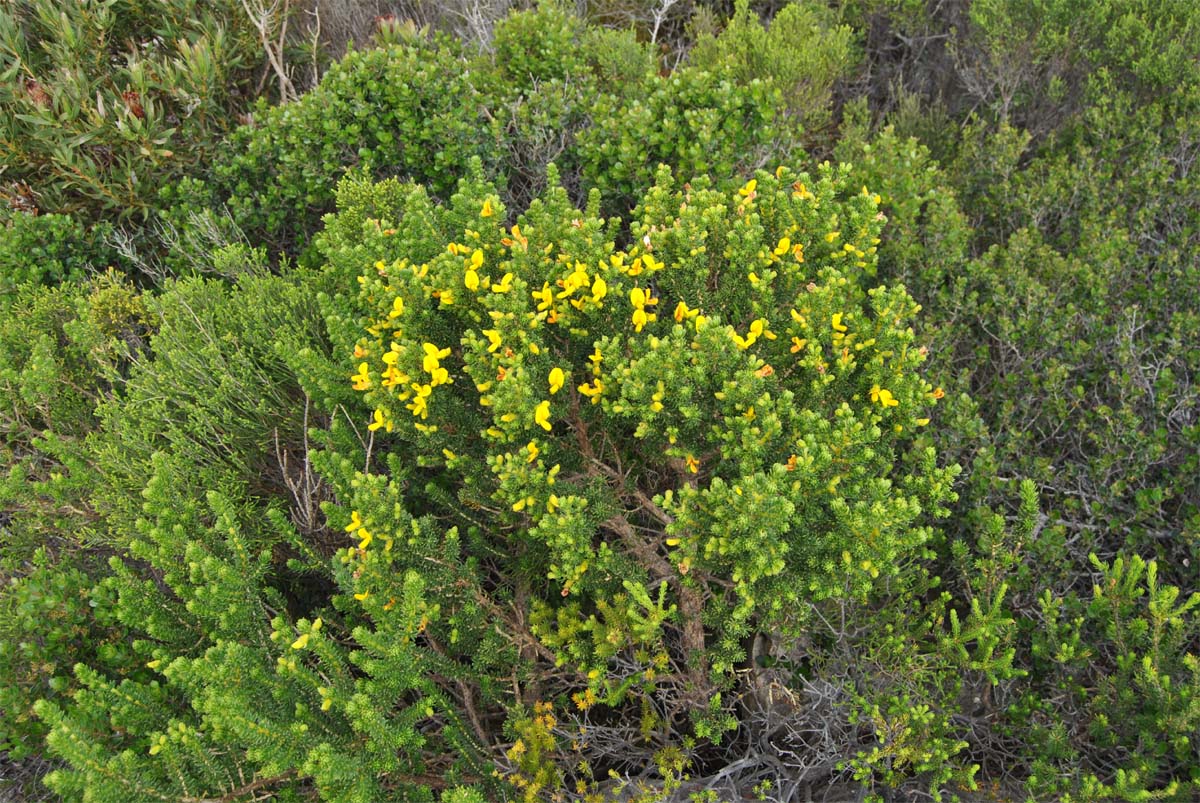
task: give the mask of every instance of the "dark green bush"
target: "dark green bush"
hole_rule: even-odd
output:
[[[16,211],[5,218],[0,232],[0,307],[6,307],[23,284],[54,285],[65,281],[82,280],[92,268],[102,270],[115,262],[116,255],[103,244],[105,226],[98,226],[89,231],[75,218],[58,214],[37,215]]]

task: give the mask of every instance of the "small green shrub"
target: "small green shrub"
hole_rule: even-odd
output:
[[[0,230],[0,307],[7,306],[18,291],[19,286],[27,283],[52,285],[65,281],[82,280],[91,269],[103,269],[114,263],[116,255],[102,244],[105,227],[99,226],[89,231],[73,217],[55,214],[39,215],[16,212],[8,216]]]
[[[834,25],[834,13],[822,4],[809,2],[790,2],[777,12],[768,25],[764,26],[745,0],[738,0],[734,15],[719,36],[705,35],[698,39],[689,53],[689,64],[710,71],[724,70],[739,83],[747,84],[755,80],[771,80],[780,90],[787,109],[805,131],[818,131],[829,123],[833,87],[837,81],[847,78],[856,66],[855,35],[848,25]]]

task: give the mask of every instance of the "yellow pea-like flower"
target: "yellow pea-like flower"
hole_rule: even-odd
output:
[[[550,420],[550,403],[547,399],[536,405],[534,418],[536,423],[546,431],[550,431],[552,427]]]
[[[469,291],[476,292],[480,285],[480,281],[478,273],[472,269],[468,269],[464,275],[464,284]]]
[[[494,210],[492,205],[490,199],[486,199],[481,210],[481,216],[485,218],[490,217],[494,215]]]
[[[598,303],[607,295],[608,289],[607,284],[602,277],[597,277],[591,286],[592,294],[592,301]]]
[[[392,432],[394,427],[392,420],[385,410],[381,408],[376,408],[371,422],[368,426],[368,431],[375,431],[382,428],[387,432]]]
[[[398,295],[393,302],[392,308],[388,314],[389,319],[394,319],[402,315],[404,311],[404,299]]]
[[[478,270],[484,264],[484,255],[481,249],[475,249],[472,254],[470,262],[472,269]]]
[[[562,388],[565,381],[565,375],[561,368],[556,366],[550,371],[549,378],[549,389],[551,394],[555,394]]]
[[[488,349],[488,353],[495,352],[502,344],[501,336],[498,330],[492,329],[482,330],[482,332],[489,340]]]
[[[739,190],[739,194],[744,197],[749,197],[753,195],[756,189],[757,183],[757,179],[751,179]]]
[[[580,393],[590,398],[592,403],[595,404],[599,402],[599,398],[603,391],[603,384],[598,376],[592,383],[587,383],[579,385],[577,389]]]
[[[363,391],[369,389],[371,385],[371,380],[369,374],[369,365],[365,362],[360,363],[358,373],[351,376],[353,383],[353,388],[358,391]]]
[[[647,297],[644,290],[639,287],[635,287],[630,290],[629,298],[631,305],[639,309],[645,306]]]
[[[362,520],[358,511],[352,511],[352,517],[349,525],[344,528],[346,532],[352,532],[364,526],[364,522]]]
[[[528,453],[527,462],[532,463],[536,460],[540,453],[540,450],[536,442],[531,440],[526,447]]]
[[[493,284],[491,288],[492,292],[497,293],[506,293],[512,290],[511,282],[515,276],[510,272],[505,274],[499,283]]]
[[[890,391],[881,387],[877,384],[870,389],[870,398],[873,403],[878,402],[885,408],[899,406],[899,401],[895,399]]]
[[[842,323],[843,313],[838,312],[832,315],[831,321],[833,329],[838,332],[847,332],[848,327]]]
[[[291,645],[292,650],[301,650],[307,646],[310,636],[308,633],[300,635]]]

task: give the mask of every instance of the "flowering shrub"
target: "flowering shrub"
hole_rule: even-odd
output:
[[[328,512],[353,541],[339,552],[340,580],[372,620],[386,621],[414,573],[425,580],[421,639],[445,659],[471,665],[482,709],[502,707],[531,729],[520,705],[556,704],[560,735],[587,723],[575,747],[594,769],[653,765],[656,748],[614,744],[597,709],[637,722],[648,744],[696,745],[721,741],[748,681],[736,672],[757,632],[774,633],[785,646],[802,635],[810,602],[863,595],[930,537],[929,519],[942,513],[955,469],[940,467],[923,431],[940,392],[919,375],[923,354],[909,325],[918,308],[901,288],[864,288],[883,223],[877,197],[848,183],[846,169],[824,165],[815,175],[764,171],[733,192],[714,191],[704,179],[680,185],[663,169],[626,227],[597,218],[595,193],[586,212],[572,208],[565,191],[554,186],[510,227],[496,189],[477,180],[464,183],[448,205],[436,205],[422,189],[392,184],[382,208],[404,209],[403,218],[376,218],[350,207],[330,221],[325,245],[335,272],[361,272],[357,306],[331,299],[331,327],[347,353],[345,383],[362,396],[365,455],[329,465],[342,506]],[[574,772],[563,750],[539,740],[539,756],[560,762],[558,774],[531,768],[529,754],[507,753],[530,798]]]

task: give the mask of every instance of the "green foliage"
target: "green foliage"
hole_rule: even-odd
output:
[[[98,227],[90,232],[73,217],[55,214],[39,215],[16,212],[8,216],[0,233],[0,306],[7,307],[14,297],[19,286],[27,283],[52,285],[66,281],[83,279],[89,270],[108,267],[116,256],[103,245],[103,227]]]
[[[296,103],[270,108],[261,102],[250,125],[239,128],[226,144],[214,168],[213,189],[243,230],[266,238],[273,251],[292,250],[317,228],[321,215],[331,210],[336,179],[355,165],[381,174],[400,175],[429,184],[436,192],[451,188],[467,158],[482,153],[489,141],[487,126],[457,48],[446,42],[417,42],[352,53],[329,70],[320,84]]]
[[[733,17],[719,36],[702,35],[688,55],[693,66],[712,71],[726,69],[734,79],[743,84],[756,80],[772,80],[779,89],[788,109],[805,131],[819,130],[828,123],[834,83],[847,77],[856,65],[853,30],[847,25],[834,25],[834,14],[824,5],[811,2],[792,2],[786,5],[764,26],[750,9],[748,0],[739,0]]]
[[[22,0],[0,11],[5,219],[0,250],[0,761],[60,762],[49,783],[63,800],[532,800],[799,799],[805,791],[941,799],[984,785],[994,797],[1071,801],[1189,799],[1198,795],[1200,463],[1197,129],[1196,10],[1175,0],[794,3],[783,7],[600,3],[587,10],[630,29],[604,30],[550,3],[499,20],[419,10],[470,31],[475,49],[410,23],[381,19],[378,48],[349,54],[311,94],[297,98],[257,53],[292,48],[286,37],[264,44],[242,2],[56,3]],[[238,117],[263,79],[291,102]],[[761,167],[810,162],[798,143],[845,164],[767,173]],[[142,288],[98,268],[141,272]]]
[[[592,125],[578,134],[579,154],[585,186],[599,188],[610,210],[623,215],[636,203],[641,192],[652,184],[658,164],[668,164],[685,175],[724,177],[747,174],[771,158],[785,161],[797,144],[797,134],[783,118],[780,92],[771,82],[754,79],[740,87],[728,73],[687,68],[653,82],[642,97],[601,96],[594,101]]]
[[[78,214],[81,221],[144,219],[153,211],[155,193],[165,182],[205,164],[218,138],[232,127],[240,97],[252,91],[252,73],[258,65],[259,43],[239,2],[198,3],[187,0],[158,0],[136,4],[98,3],[65,5],[47,0],[20,0],[0,10],[0,89],[0,161],[7,165],[8,193],[46,212]]]

